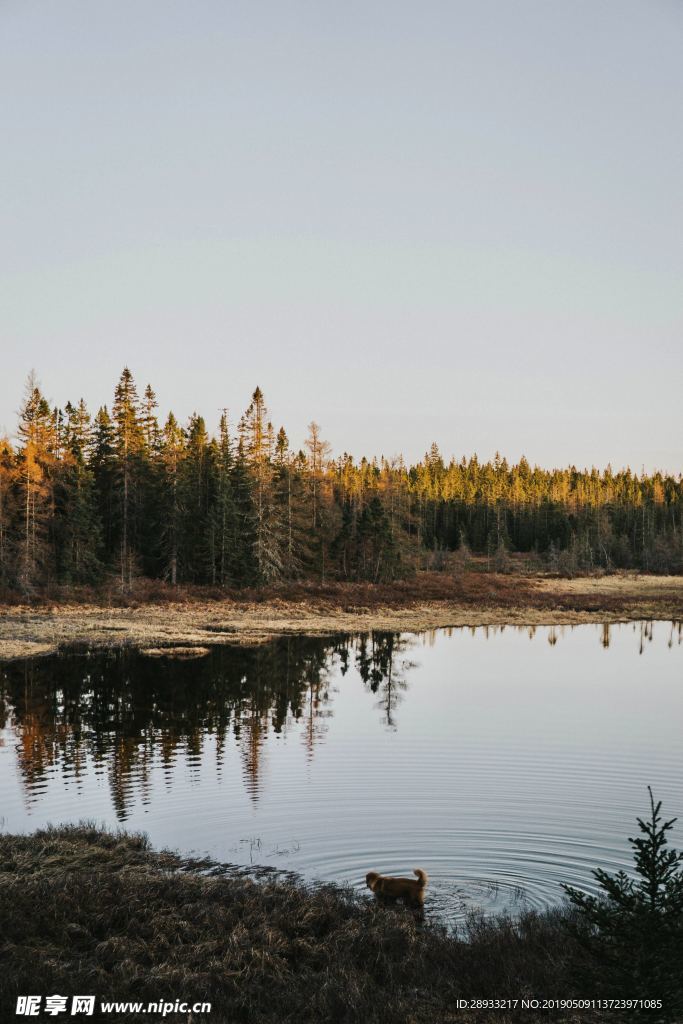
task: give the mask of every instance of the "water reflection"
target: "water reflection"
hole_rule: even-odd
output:
[[[406,673],[417,664],[405,658],[398,659],[398,654],[405,649],[406,640],[395,634],[372,633],[369,637],[361,636],[355,644],[355,662],[360,676],[367,688],[380,698],[374,706],[381,711],[386,726],[391,729],[397,729],[396,710],[402,699],[402,695],[408,688]],[[346,645],[346,657],[348,660],[349,646]]]
[[[378,705],[388,726],[396,728],[395,711],[406,684],[404,676],[408,665],[396,658],[407,642],[396,635],[378,634],[358,639],[342,637],[331,640],[304,637],[286,638],[255,648],[215,647],[208,656],[191,661],[146,656],[129,650],[101,654],[68,652],[55,657],[4,665],[0,679],[0,727],[15,736],[18,768],[28,804],[40,799],[47,776],[58,767],[66,781],[77,786],[86,772],[107,773],[116,818],[125,820],[133,788],[143,804],[150,803],[150,765],[161,763],[168,784],[173,766],[179,755],[198,770],[209,736],[218,772],[222,769],[225,747],[232,740],[240,751],[245,786],[252,800],[257,802],[262,788],[261,767],[262,748],[269,733],[284,734],[296,725],[310,760],[325,731],[331,711],[330,674],[336,662],[343,676],[354,663],[368,689],[380,697]]]
[[[526,634],[532,640],[540,633],[544,634],[549,645],[554,647],[560,639],[579,629],[592,628],[584,626],[570,625],[529,625],[525,626],[513,625],[484,625],[486,626],[454,627],[427,631],[423,634],[427,643],[431,646],[436,642],[436,638],[440,633],[450,637],[465,629],[473,636],[480,634],[487,639],[503,635],[506,631]],[[616,624],[604,623],[599,627],[599,641],[602,647],[609,649],[615,629],[630,629],[637,638],[637,652],[642,655],[646,648],[646,643],[653,641],[655,625],[666,631],[668,648],[672,648],[675,644],[683,645],[683,621],[661,621],[643,620],[628,624],[620,623]]]
[[[245,785],[253,800],[258,799],[260,788],[260,752],[266,732],[284,733],[292,722],[305,721],[304,739],[312,755],[329,701],[327,682],[329,651],[317,641],[298,638],[256,648],[217,648],[207,657],[190,661],[148,657],[131,651],[92,655],[64,654],[53,658],[5,665],[0,692],[0,723],[10,724],[17,740],[18,764],[28,801],[37,800],[47,773],[58,764],[65,778],[77,783],[89,766],[108,775],[115,812],[119,819],[125,819],[133,779],[144,804],[149,802],[149,765],[159,758],[167,779],[180,752],[190,765],[198,765],[208,736],[215,737],[215,759],[220,770],[226,744],[232,736],[241,753]]]
[[[222,772],[227,744],[233,743],[241,755],[243,786],[255,804],[263,789],[262,768],[263,747],[269,735],[284,735],[296,728],[310,762],[333,714],[333,678],[355,668],[386,728],[394,732],[400,726],[397,712],[408,689],[407,675],[418,663],[405,655],[419,645],[420,637],[375,632],[367,635],[328,638],[290,637],[254,648],[216,647],[205,657],[191,661],[148,657],[134,651],[64,653],[55,657],[5,664],[0,674],[0,728],[16,743],[16,761],[28,807],[43,796],[48,776],[58,770],[66,783],[77,787],[88,772],[107,776],[115,817],[125,821],[133,797],[146,806],[152,798],[150,768],[161,766],[166,785],[171,786],[172,770],[179,757],[198,774],[209,739],[217,773]],[[508,630],[537,637],[538,627],[486,626],[468,630],[490,639]],[[633,623],[635,646],[641,655],[655,634],[653,622]],[[575,627],[543,627],[547,643],[553,647]],[[683,643],[683,624],[657,624],[668,631],[667,646]],[[599,644],[609,649],[613,627],[605,623],[599,630]],[[429,631],[420,638],[430,647],[435,643],[437,631]],[[447,637],[463,630],[441,630]]]
[[[362,885],[368,869],[403,875],[418,863],[431,874],[427,910],[441,919],[455,919],[473,905],[496,910],[546,906],[560,899],[559,881],[590,889],[593,866],[617,871],[631,862],[627,839],[651,783],[669,815],[683,817],[681,624],[649,622],[613,626],[460,628],[414,635],[378,633],[352,637],[287,637],[257,648],[218,647],[194,661],[150,657],[130,651],[93,654],[86,651],[0,666],[0,826],[15,831],[85,818],[147,830],[153,843],[243,863],[267,863],[301,872],[306,877]]]

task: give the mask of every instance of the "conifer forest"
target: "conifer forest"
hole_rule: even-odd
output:
[[[127,367],[116,385],[112,404],[91,415],[83,400],[52,408],[32,376],[20,408],[16,442],[0,438],[0,587],[29,595],[61,586],[113,584],[127,590],[141,576],[175,585],[252,586],[297,579],[391,581],[425,568],[455,572],[475,555],[490,570],[507,572],[519,552],[539,567],[564,574],[629,567],[656,573],[683,572],[683,478],[659,473],[531,466],[523,457],[515,466],[498,456],[484,463],[475,456],[446,462],[435,444],[417,465],[406,465],[402,459],[334,457],[317,424],[311,422],[303,450],[292,449],[284,428],[274,428],[261,391],[257,387],[243,416],[233,424],[224,411],[215,437],[210,435],[203,417],[195,413],[182,425],[171,413],[160,423],[155,393],[149,385],[140,393]]]

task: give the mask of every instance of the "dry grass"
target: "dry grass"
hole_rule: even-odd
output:
[[[327,1024],[433,1024],[437,1022],[542,1020],[585,1021],[601,1019],[582,1013],[509,1014],[499,1010],[468,1015],[455,1007],[457,997],[581,996],[572,987],[572,965],[581,954],[566,930],[567,911],[488,922],[472,920],[460,938],[418,920],[408,911],[382,908],[370,899],[330,885],[308,890],[291,878],[267,872],[259,881],[239,868],[183,860],[169,852],[153,853],[143,836],[105,833],[85,825],[37,832],[30,836],[0,836],[0,1015],[12,1019],[17,994],[96,994],[101,998],[149,1001],[180,998],[213,1003],[209,1022],[239,1024]],[[130,1015],[125,1020],[152,1018]]]
[[[683,619],[683,577],[648,576],[623,573],[566,580],[544,576],[494,574],[472,571],[458,575],[423,572],[411,579],[391,584],[335,583],[323,584],[303,583],[252,591],[173,590],[162,585],[142,583],[124,602],[121,593],[98,604],[70,603],[32,606],[0,605],[0,660],[47,654],[72,643],[99,647],[128,644],[146,648],[203,647],[219,644],[258,643],[288,633],[327,635],[375,630],[398,631],[423,631],[441,627],[512,624],[521,625],[552,625],[654,619]]]
[[[191,647],[175,646],[173,647],[143,648],[139,651],[143,656],[155,658],[170,658],[174,660],[194,660],[208,656],[211,652],[211,648],[207,647]]]

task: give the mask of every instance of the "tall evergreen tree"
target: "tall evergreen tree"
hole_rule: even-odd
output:
[[[54,481],[57,441],[56,419],[38,385],[35,376],[31,373],[27,383],[24,401],[21,408],[18,432],[20,440],[18,455],[19,489],[23,511],[23,524],[18,562],[18,577],[24,591],[30,591],[40,584],[49,584],[54,569],[51,546],[51,533],[54,515]]]
[[[121,585],[130,587],[136,568],[136,544],[140,521],[141,504],[140,487],[144,449],[144,436],[140,416],[140,405],[136,387],[130,370],[125,366],[115,390],[113,408],[115,463],[120,499],[118,541]]]
[[[101,533],[94,474],[88,463],[92,440],[90,417],[82,399],[77,406],[65,405],[64,450],[57,476],[56,499],[56,526],[58,553],[57,558],[60,581],[66,583],[96,583],[101,569],[100,557]]]
[[[284,577],[291,580],[303,576],[312,563],[314,550],[311,527],[311,517],[309,505],[309,496],[305,478],[305,459],[294,455],[290,450],[286,431],[281,427],[275,440],[274,489],[280,530]]]
[[[161,441],[161,434],[155,410],[159,407],[156,396],[150,384],[147,384],[141,404],[140,413],[140,424],[142,431],[145,445],[148,455],[153,455],[159,448]]]
[[[230,569],[231,579],[239,586],[255,585],[259,580],[258,565],[255,559],[255,517],[251,477],[245,452],[243,438],[239,437],[231,478],[234,507],[233,538],[231,546]]]
[[[211,482],[213,474],[212,454],[204,418],[194,413],[190,418],[186,432],[186,451],[182,462],[181,485],[181,498],[184,518],[182,536],[182,559],[186,578],[197,583],[213,582],[214,549],[213,526],[210,503],[211,497]]]
[[[312,533],[315,549],[316,568],[322,580],[330,569],[327,558],[329,545],[336,531],[333,526],[330,503],[331,491],[325,472],[331,451],[330,444],[322,439],[319,425],[314,421],[309,424],[309,431],[306,441],[306,447],[308,451],[307,471],[310,499]]]
[[[16,565],[15,561],[16,545],[15,527],[18,519],[17,500],[17,466],[14,452],[8,438],[0,438],[0,588],[5,588],[14,583]]]
[[[170,412],[163,430],[160,444],[161,448],[160,456],[163,474],[163,485],[159,501],[162,526],[161,544],[163,576],[175,587],[179,581],[180,575],[179,557],[182,545],[182,534],[184,513],[182,480],[183,474],[183,461],[186,455],[186,443],[184,433],[172,412]]]
[[[103,557],[109,563],[114,562],[116,557],[115,525],[118,502],[116,491],[117,477],[114,427],[106,405],[98,410],[94,421],[90,467],[93,473],[96,500],[102,532]]]
[[[217,581],[222,587],[233,581],[233,547],[236,542],[236,510],[233,483],[234,460],[228,422],[227,411],[223,410],[219,425],[219,433],[214,458],[215,482],[215,499],[213,507],[215,546],[215,573]]]
[[[267,583],[282,577],[284,569],[286,537],[280,509],[276,501],[273,459],[275,440],[272,425],[267,419],[267,412],[261,390],[257,387],[252,396],[252,400],[240,424],[240,433],[252,483],[253,553],[259,582]]]

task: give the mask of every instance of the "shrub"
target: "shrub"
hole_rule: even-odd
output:
[[[598,896],[587,895],[568,885],[563,886],[578,914],[577,936],[590,953],[587,981],[593,993],[607,996],[646,999],[661,998],[665,1005],[665,1020],[678,1019],[683,1007],[683,886],[682,853],[667,847],[669,833],[677,819],[661,820],[661,801],[656,803],[649,786],[650,815],[647,820],[637,819],[641,836],[629,839],[633,852],[635,877],[630,877],[623,870],[612,875],[598,868],[593,873],[602,891]],[[652,1011],[643,1011],[653,1019]]]

